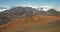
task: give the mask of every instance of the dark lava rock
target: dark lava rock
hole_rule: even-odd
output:
[[[9,18],[5,16],[0,16],[0,25],[1,25],[5,24],[9,22]]]

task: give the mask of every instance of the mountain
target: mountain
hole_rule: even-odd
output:
[[[48,13],[49,14],[54,15],[58,12],[54,9],[51,9],[47,11]]]
[[[58,17],[58,16],[54,15],[54,13],[56,13],[56,12],[54,12],[55,10],[52,9],[48,11],[38,11],[35,9],[30,7],[21,7],[19,6],[9,10],[7,10],[1,13],[0,13],[0,19],[2,19],[2,21],[0,22],[0,24],[3,23],[4,25],[0,25],[0,30],[1,32],[30,32],[31,31],[31,32],[55,32],[56,31],[57,32],[57,31],[60,31],[59,29],[60,29],[59,27],[60,27],[59,25],[60,25],[60,22],[59,21],[60,21],[60,17]],[[3,20],[8,20],[8,21],[3,21]],[[56,21],[56,20],[59,20],[59,21]],[[52,16],[51,14],[53,14]],[[51,14],[48,13],[51,13]],[[6,18],[5,18],[6,15]],[[4,18],[4,19],[1,18]],[[52,12],[52,11],[54,11]],[[1,16],[1,15],[3,15]],[[48,16],[48,15],[50,15]],[[53,12],[54,12],[54,13]],[[53,15],[54,15],[54,16]],[[3,16],[3,17],[2,16]],[[57,28],[58,27],[58,28]],[[57,30],[58,29],[58,30]]]
[[[16,17],[25,16],[31,17],[29,16],[35,15],[37,10],[33,8],[29,7],[21,7],[19,6],[12,9],[8,10],[7,10],[3,12],[2,11],[2,15],[7,16],[12,18]]]
[[[1,15],[8,16],[10,18],[23,17],[23,16],[28,17],[29,17],[40,14],[41,15],[51,15],[49,16],[55,15],[59,15],[59,11],[58,13],[55,9],[50,9],[47,11],[38,11],[37,9],[30,7],[23,7],[20,6],[13,8],[9,10],[3,11],[5,12],[0,13]]]
[[[5,10],[4,12],[0,12],[0,25],[8,23],[9,21],[16,18],[27,17],[33,17],[31,16],[36,15],[36,9],[34,9],[30,7],[22,7],[18,6],[18,7],[13,8],[9,10]],[[9,19],[8,20],[8,18],[9,18]]]
[[[60,15],[60,12],[56,11],[58,10],[52,9],[50,9],[47,11],[48,15],[51,15],[60,16],[59,13]]]

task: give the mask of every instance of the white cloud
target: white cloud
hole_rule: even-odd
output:
[[[7,10],[11,9],[11,6],[3,6],[3,8],[7,9]]]
[[[46,11],[55,7],[51,6],[41,6],[38,8],[43,8],[44,11]]]
[[[39,7],[39,9],[42,8],[43,8],[44,11],[46,11],[53,8],[54,9],[56,7],[52,6],[43,6],[31,5],[15,5],[15,7],[19,6],[26,7],[30,7],[38,9]],[[0,6],[4,9],[0,9],[0,11],[8,10],[11,9],[11,6],[3,5],[5,6]],[[58,10],[60,10],[59,8]]]
[[[0,12],[2,12],[8,9],[0,9]]]
[[[60,11],[60,9],[55,9],[58,11]]]
[[[40,8],[43,8],[44,11],[46,11],[53,8],[54,10],[54,6],[43,6],[31,5],[15,5],[17,6],[28,7],[30,7],[38,9],[38,7],[40,11]]]
[[[37,8],[35,9],[39,8],[35,5],[15,5],[18,6],[24,7],[28,7]]]
[[[11,6],[9,6],[3,5],[5,6],[0,6],[0,8],[3,8],[1,9],[0,10],[0,12],[4,12],[3,11],[11,9]]]

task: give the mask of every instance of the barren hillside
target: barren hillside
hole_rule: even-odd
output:
[[[9,10],[7,10],[1,13],[0,13],[0,15],[5,16],[10,19],[8,21],[4,20],[6,18],[2,19],[3,17],[1,19],[5,21],[1,21],[3,23],[3,25],[0,25],[0,32],[60,32],[60,12],[59,13],[58,12],[56,12],[56,10],[53,9],[48,11],[38,11],[35,9],[30,7],[17,7]],[[54,11],[55,11],[55,12]],[[59,15],[59,16],[58,15]],[[6,22],[6,23],[5,22]],[[4,24],[5,23],[5,24]]]
[[[53,22],[54,22],[60,19],[60,17],[56,16],[37,15],[37,16],[33,16],[33,17],[22,17],[22,18],[17,18],[10,21],[10,22],[2,26],[0,26],[0,28],[2,32],[15,32],[18,31],[18,32],[25,32],[28,31],[28,32],[37,32],[37,31],[39,32],[39,31],[41,32],[42,31],[42,32],[46,32],[47,30],[49,32],[51,31],[51,32],[55,32],[59,30],[58,28],[51,28],[55,26],[53,25],[54,23]],[[40,31],[40,29],[43,29]],[[43,27],[43,28],[40,28]],[[49,23],[51,23],[49,24]],[[48,27],[50,27],[48,28]],[[53,24],[52,24],[53,23]],[[59,24],[60,25],[60,24]],[[56,25],[55,25],[56,26]],[[58,26],[59,27],[59,26]],[[28,29],[28,30],[27,29]],[[52,30],[51,30],[52,29]],[[58,30],[57,29],[58,29]]]

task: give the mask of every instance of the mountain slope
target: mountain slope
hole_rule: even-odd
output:
[[[57,27],[60,27],[55,25],[58,25],[58,23],[59,21],[55,21],[60,19],[60,17],[57,17],[57,16],[46,16],[46,15],[38,15],[38,16],[33,16],[32,18],[29,18],[29,17],[22,17],[22,18],[18,18],[11,20],[9,23],[5,24],[6,25],[0,26],[1,31],[3,31],[3,32],[16,32],[16,31],[19,31],[19,32],[26,32],[26,31],[29,31],[29,32],[41,32],[42,31],[43,32],[49,31],[50,32],[51,31],[51,32],[54,32],[54,31],[57,32],[59,29]],[[52,31],[51,29],[53,29]],[[58,29],[58,30],[55,29]],[[60,24],[59,24],[60,25]],[[55,27],[54,27],[55,26]]]
[[[36,13],[36,9],[34,9],[30,7],[19,7],[21,6],[17,7],[14,8],[3,12],[2,15],[4,15],[12,18],[15,17],[19,17],[23,15],[25,15],[29,16],[27,15],[31,16]]]
[[[10,18],[8,23],[4,24],[5,25],[0,25],[0,31],[3,32],[56,32],[60,31],[60,27],[59,29],[60,25],[59,27],[60,23],[60,22],[55,20],[60,20],[60,15],[59,17],[55,15],[53,16],[54,15],[50,16],[52,15],[48,15],[48,13],[44,11],[37,11],[37,10],[30,7],[17,7],[12,9],[11,9],[3,12],[2,15],[4,16],[8,16],[6,17]],[[11,18],[12,20],[10,20]],[[12,18],[13,18],[14,19],[12,19]],[[58,22],[59,22],[59,23],[58,24]],[[57,29],[57,27],[58,27],[58,28]]]

